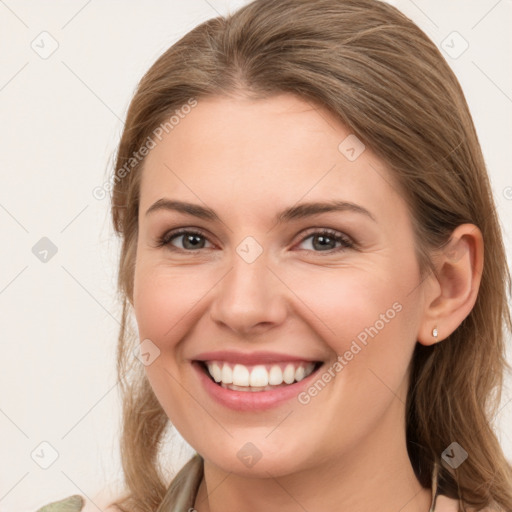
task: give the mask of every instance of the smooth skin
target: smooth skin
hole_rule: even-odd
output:
[[[437,274],[421,279],[414,249],[411,215],[388,169],[368,148],[353,162],[337,148],[351,132],[329,112],[289,93],[262,100],[220,97],[203,99],[147,156],[142,176],[133,304],[141,340],[148,339],[157,346],[161,354],[145,369],[152,388],[174,426],[205,461],[205,473],[195,505],[198,512],[291,512],[307,510],[366,512],[428,512],[432,494],[417,481],[406,450],[404,418],[409,366],[416,343],[433,344],[432,328],[438,326],[440,342],[458,327],[475,303],[483,264],[483,241],[478,227],[467,223],[454,230],[450,250],[436,254]],[[269,410],[236,412],[211,400],[190,363],[200,352],[213,350],[272,351],[323,361],[331,367],[365,328],[372,326],[397,302],[402,308],[306,406],[294,399]],[[285,209],[305,202],[324,202],[334,200],[351,202],[365,209],[374,217],[352,210],[326,212],[276,223],[274,217]],[[215,210],[219,220],[210,220],[168,209],[147,210],[161,198],[188,202]],[[252,237],[264,251],[250,264],[236,250],[246,237]],[[255,465],[247,468],[236,455],[250,441],[263,455]],[[203,233],[191,245],[183,235],[171,238],[166,246],[158,246],[159,238],[180,227]],[[350,244],[320,237],[325,228],[349,240]]]

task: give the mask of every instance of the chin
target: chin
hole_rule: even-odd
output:
[[[283,446],[277,447],[271,443],[252,443],[246,440],[239,449],[238,444],[220,452],[210,452],[202,455],[205,461],[216,466],[229,473],[233,473],[244,477],[259,478],[280,477],[303,470],[308,465],[302,443],[295,442],[293,446],[283,450]]]

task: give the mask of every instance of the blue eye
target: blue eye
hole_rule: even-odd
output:
[[[201,231],[181,229],[179,230],[170,232],[165,234],[157,240],[157,247],[167,247],[172,250],[180,250],[186,252],[197,252],[201,249],[209,248],[204,244],[210,243],[205,235]],[[324,252],[330,254],[350,248],[354,248],[354,243],[347,237],[337,231],[326,229],[321,229],[316,231],[311,231],[306,237],[302,238],[300,244],[303,244],[306,240],[311,239],[311,249],[300,249],[303,250],[311,250],[314,252]],[[182,247],[178,247],[171,242],[180,238]]]

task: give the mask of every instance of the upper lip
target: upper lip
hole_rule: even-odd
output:
[[[248,353],[224,350],[222,351],[203,352],[192,358],[197,361],[222,361],[234,363],[238,363],[247,365],[266,364],[285,362],[297,362],[301,361],[312,362],[317,362],[320,360],[306,357],[300,357],[281,353],[264,351]]]

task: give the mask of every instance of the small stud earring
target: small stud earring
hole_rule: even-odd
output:
[[[438,339],[438,331],[437,327],[434,327],[432,331],[432,335],[435,339],[436,344],[439,340]]]

